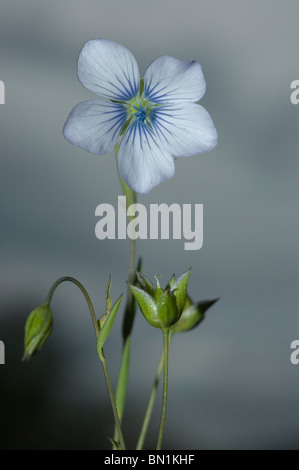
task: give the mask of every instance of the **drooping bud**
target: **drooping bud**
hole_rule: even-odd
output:
[[[31,312],[26,321],[25,328],[24,352],[22,360],[28,359],[34,355],[43,345],[46,341],[51,333],[52,329],[52,312],[50,308],[49,303],[45,303]]]

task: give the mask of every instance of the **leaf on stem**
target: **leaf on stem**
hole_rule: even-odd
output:
[[[97,338],[97,351],[99,356],[101,360],[104,360],[103,353],[102,349],[105,342],[111,331],[117,313],[122,299],[122,293],[121,295],[117,300],[113,306],[110,312],[104,322]]]

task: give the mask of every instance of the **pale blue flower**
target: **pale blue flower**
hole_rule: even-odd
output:
[[[119,141],[118,164],[120,175],[130,188],[139,193],[147,193],[158,184],[171,178],[175,170],[173,157],[192,156],[213,149],[217,143],[217,133],[209,113],[201,106],[195,103],[204,95],[206,86],[200,64],[196,61],[186,62],[167,56],[163,56],[157,59],[149,66],[141,80],[137,63],[132,54],[123,46],[108,40],[97,39],[86,42],[80,54],[78,61],[78,77],[82,84],[90,91],[105,99],[81,102],[70,113],[63,130],[64,137],[70,142],[90,152],[97,154],[108,154]]]

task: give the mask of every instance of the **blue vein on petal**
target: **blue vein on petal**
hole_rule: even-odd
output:
[[[105,132],[109,132],[114,128],[115,128],[113,134],[110,139],[110,143],[114,141],[114,139],[117,134],[119,135],[125,123],[126,119],[126,114],[125,110],[120,110],[120,112],[116,115],[105,121],[103,124],[107,123],[112,121],[113,123],[109,129]],[[112,111],[102,113],[104,114],[108,114],[114,112]]]
[[[167,137],[166,133],[170,134],[171,136],[175,137],[175,133],[172,133],[170,129],[166,127],[163,123],[167,123],[170,126],[179,128],[181,128],[168,120],[165,118],[173,116],[171,112],[170,114],[166,112],[166,107],[161,108],[161,107],[154,112],[152,116],[152,125],[154,129],[157,136],[161,141],[161,134],[165,139],[169,145],[171,145]],[[172,111],[176,111],[180,108],[172,108]]]
[[[153,138],[153,133],[151,129],[147,124],[142,121],[141,121],[135,120],[137,121],[132,122],[128,129],[127,128],[126,136],[126,140],[127,142],[131,136],[132,140],[136,145],[138,138],[140,145],[140,149],[143,150],[143,141],[142,137],[145,137],[147,143],[151,148],[150,143],[148,137],[149,133]]]
[[[136,144],[138,138],[139,138],[140,146],[141,150],[143,150],[143,142],[142,137],[145,138],[149,148],[153,149],[148,137],[150,137],[155,145],[158,145],[156,138],[163,144],[164,143],[161,139],[161,135],[165,139],[167,143],[171,146],[171,144],[167,138],[166,132],[167,133],[174,137],[176,136],[171,131],[163,125],[163,121],[169,124],[169,126],[180,128],[180,127],[168,121],[165,117],[172,115],[165,112],[166,106],[163,113],[161,108],[159,108],[159,112],[154,112],[152,116],[151,122],[152,128],[146,122],[138,120],[132,122],[127,130],[126,135],[126,140],[127,142],[131,136],[133,142]],[[168,150],[163,145],[164,150]],[[175,107],[174,112],[176,109],[180,109]]]
[[[95,123],[94,126],[90,127],[90,130],[94,129],[94,132],[82,140],[84,141],[89,140],[91,136],[93,136],[102,131],[102,129],[106,127],[111,121],[112,125],[105,131],[106,136],[110,135],[110,131],[115,128],[113,133],[109,140],[110,144],[114,141],[114,139],[117,134],[119,135],[124,125],[126,119],[126,115],[125,110],[119,108],[119,113],[115,115],[115,110],[103,111],[99,112],[101,113],[96,113],[92,116],[95,116],[109,114],[114,114],[114,116],[107,119],[99,124],[100,123]],[[118,108],[118,106],[111,106],[114,108]]]
[[[168,95],[173,93],[177,91],[177,88],[174,88],[163,94],[163,91],[168,89],[171,82],[169,82],[169,83],[159,89],[154,93],[153,92],[155,89],[161,83],[157,83],[153,88],[149,90],[149,85],[146,84],[145,91],[145,96],[152,101],[156,102],[160,102],[167,98]]]
[[[120,93],[115,93],[115,97],[113,97],[113,99],[117,98],[120,101],[126,101],[136,95],[133,95],[131,96],[128,91],[125,87],[122,82],[120,82],[123,86],[124,87],[126,92],[127,92],[127,95],[124,94],[123,90],[122,90],[113,83],[107,81],[109,80],[104,80],[108,83],[114,87]],[[106,98],[111,99],[111,90],[108,89],[101,85],[96,85],[96,86],[99,90],[103,90],[108,92],[108,94],[102,93],[104,92],[99,93],[100,95]]]
[[[176,88],[171,89],[166,93],[161,95],[161,93],[169,87],[173,81],[173,79],[169,80],[168,83],[159,89],[154,93],[153,93],[155,89],[156,88],[161,84],[162,80],[165,80],[165,74],[151,89],[151,85],[153,78],[153,74],[151,74],[150,79],[146,78],[145,89],[145,96],[149,99],[153,101],[159,102],[159,101],[163,100],[163,97],[167,97],[169,94],[174,92],[178,90],[177,86]]]
[[[99,73],[102,81],[107,83],[111,86],[115,88],[119,93],[118,95],[116,92],[116,97],[121,100],[127,100],[131,98],[137,94],[138,86],[135,82],[134,85],[129,78],[123,71],[121,71],[124,77],[127,81],[131,90],[131,92],[110,67],[108,62],[105,63],[105,67],[98,62],[96,62],[97,70]],[[93,76],[89,73],[89,77],[93,77],[93,81],[89,78],[88,82],[97,88],[101,90],[108,91],[109,95],[101,93],[101,95],[107,98],[111,98],[111,90],[101,85],[97,85],[95,82],[98,78]],[[116,80],[122,85],[123,89],[119,88],[114,82],[105,77],[108,75],[113,79],[111,80]],[[127,94],[126,96],[124,93],[124,89]]]

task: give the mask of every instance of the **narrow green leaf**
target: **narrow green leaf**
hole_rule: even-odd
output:
[[[111,310],[101,329],[97,339],[97,351],[100,358],[102,360],[104,359],[102,349],[105,342],[111,331],[117,313],[122,299],[122,298],[123,293],[117,300],[113,306]]]
[[[219,298],[216,298],[216,299],[205,301],[201,301],[196,304],[196,307],[204,314],[206,311],[207,310],[219,300]]]
[[[106,292],[106,297],[105,295],[106,301],[106,313],[109,313],[111,309],[110,288],[111,289],[112,278],[110,274],[107,287]]]
[[[142,289],[144,289],[147,293],[153,297],[154,297],[155,291],[156,289],[152,282],[144,275],[141,273],[137,271],[136,273],[137,279]]]
[[[131,346],[131,340],[129,336],[125,342],[123,349],[121,363],[118,378],[116,389],[115,398],[116,406],[118,413],[120,422],[122,420],[125,404],[126,398],[127,386],[129,375],[130,350]]]
[[[113,447],[113,450],[121,450],[121,447],[118,441],[116,441],[116,440],[109,437],[108,438],[108,439],[111,443]]]
[[[173,274],[167,286],[166,285],[166,289],[170,289],[175,281],[175,274]]]
[[[170,290],[172,293],[173,291],[176,298],[177,304],[178,309],[180,313],[182,312],[185,304],[187,292],[187,288],[190,275],[191,267],[190,269],[178,278],[171,286]]]

